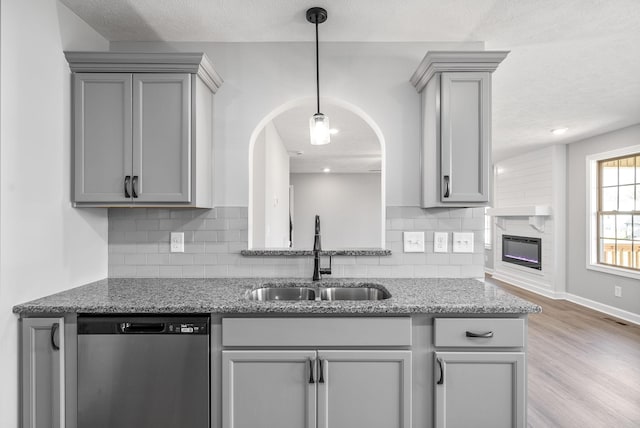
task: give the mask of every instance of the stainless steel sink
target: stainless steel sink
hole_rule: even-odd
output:
[[[336,300],[382,300],[391,297],[390,293],[388,291],[378,288],[364,285],[366,286],[344,287],[329,287],[320,289],[320,298],[323,300],[335,301]]]
[[[315,300],[316,296],[315,289],[307,287],[273,287],[265,286],[267,287],[258,288],[250,291],[247,295],[247,300],[262,301],[294,301]]]
[[[308,301],[319,300],[330,301],[349,300],[370,301],[383,300],[392,297],[384,287],[366,283],[340,284],[331,285],[331,283],[319,288],[297,285],[294,283],[283,285],[282,284],[272,285],[267,283],[262,287],[251,290],[246,294],[246,299],[254,301]]]

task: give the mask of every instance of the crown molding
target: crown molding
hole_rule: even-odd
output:
[[[429,51],[411,77],[410,80],[418,92],[422,91],[428,82],[436,73],[443,72],[492,72],[496,70],[498,66],[506,57],[510,51]]]
[[[187,73],[196,74],[201,77],[207,86],[215,93],[223,82],[222,77],[216,72],[206,54],[202,53],[146,53],[124,52],[78,52],[64,51],[65,57],[72,72],[90,72],[159,73]]]

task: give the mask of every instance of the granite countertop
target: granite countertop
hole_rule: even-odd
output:
[[[404,279],[392,278],[328,279],[313,283],[310,279],[272,278],[155,279],[105,279],[15,306],[12,312],[20,314],[103,313],[176,313],[263,314],[267,313],[324,314],[517,314],[541,312],[540,307],[510,294],[493,285],[472,279]],[[297,285],[327,287],[339,285],[374,284],[389,291],[391,295],[389,299],[374,301],[276,301],[269,302],[249,301],[245,297],[250,290],[261,287],[266,283],[277,286],[287,286],[293,282]]]

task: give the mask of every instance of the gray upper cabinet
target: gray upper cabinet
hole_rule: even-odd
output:
[[[213,207],[213,96],[222,82],[204,54],[176,53],[164,54],[65,52],[66,57],[73,72],[74,87],[74,156],[73,201],[76,206],[185,206],[209,208]]]
[[[190,180],[191,127],[190,129],[191,107],[190,103],[191,95],[190,74],[133,74],[133,147],[132,188],[137,193],[131,197],[136,198],[136,202],[182,202],[187,203],[191,202]]]
[[[463,207],[484,206],[489,204],[492,173],[491,154],[491,74],[509,53],[504,51],[480,51],[464,52],[432,51],[427,54],[411,79],[421,97],[422,120],[421,163],[422,207]]]
[[[132,80],[130,74],[112,73],[79,73],[74,76],[74,97],[75,173],[74,178],[75,202],[128,202],[123,190],[125,176],[131,176],[132,154]]]

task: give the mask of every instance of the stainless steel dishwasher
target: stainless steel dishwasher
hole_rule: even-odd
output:
[[[209,428],[210,410],[209,316],[78,316],[78,428]]]

